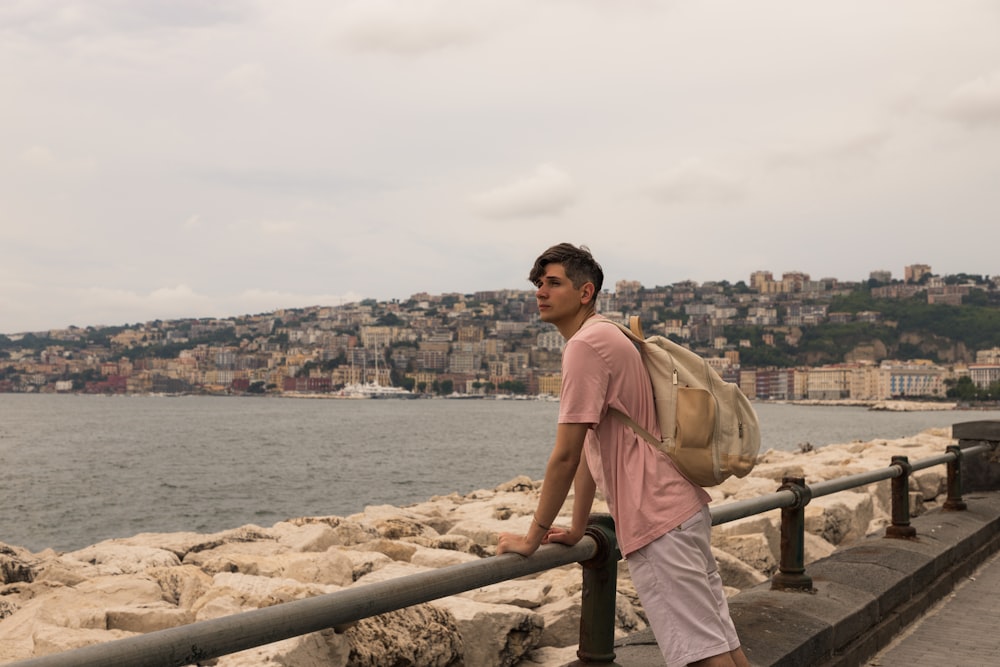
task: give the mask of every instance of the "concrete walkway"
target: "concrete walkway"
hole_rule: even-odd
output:
[[[955,590],[908,627],[888,646],[866,663],[867,667],[890,667],[901,665],[908,667],[938,667],[942,665],[953,667],[977,667],[989,665],[1000,665],[1000,634],[997,630],[996,601],[1000,596],[1000,553],[993,556],[969,577],[957,585]]]
[[[966,496],[970,506],[966,512],[932,512],[912,520],[918,536],[912,540],[871,537],[806,566],[813,581],[813,592],[772,592],[768,583],[744,591],[730,599],[730,609],[752,667],[941,667],[977,667],[1000,664],[1000,632],[996,627],[996,601],[1000,595],[1000,493],[988,492]],[[665,664],[651,633],[645,631],[623,639],[615,645],[616,663],[623,667],[661,667]]]

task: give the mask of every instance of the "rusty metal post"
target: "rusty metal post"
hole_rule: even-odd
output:
[[[778,491],[790,490],[796,497],[795,505],[781,508],[780,547],[780,558],[779,571],[772,576],[772,590],[791,590],[808,591],[812,590],[812,578],[805,574],[804,559],[804,508],[811,499],[811,493],[803,477],[783,477],[781,486]]]
[[[910,514],[909,481],[912,468],[906,456],[893,456],[891,465],[899,468],[901,472],[898,476],[892,479],[891,494],[891,506],[892,524],[886,527],[885,537],[907,539],[915,537],[917,531],[910,524]]]
[[[612,516],[606,514],[592,514],[585,534],[594,538],[598,546],[596,554],[590,559],[582,562],[583,570],[583,581],[579,647],[577,651],[578,660],[571,663],[568,667],[580,667],[592,664],[601,664],[613,667],[622,667],[615,662],[614,643],[614,632],[616,613],[617,562],[622,558],[618,548]]]
[[[946,449],[947,453],[954,455],[954,460],[947,463],[947,497],[942,507],[944,511],[963,511],[967,509],[967,505],[962,499],[962,480],[961,473],[962,453],[961,448],[957,445],[949,445]]]

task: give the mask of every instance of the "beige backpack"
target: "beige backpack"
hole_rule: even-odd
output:
[[[659,441],[624,413],[613,408],[608,411],[658,449],[668,455],[682,474],[699,486],[715,486],[730,476],[745,477],[755,465],[760,445],[759,420],[750,402],[737,385],[724,381],[704,359],[690,350],[662,336],[644,337],[639,317],[632,316],[629,327],[607,320],[621,329],[638,348],[651,379],[658,424],[663,437]]]

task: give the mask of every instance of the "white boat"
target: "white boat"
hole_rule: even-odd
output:
[[[374,382],[360,383],[345,386],[339,394],[346,398],[370,398],[374,399],[397,398],[408,399],[415,398],[419,395],[400,387],[384,386]]]
[[[351,384],[344,387],[339,393],[340,396],[346,398],[371,398],[375,399],[396,398],[417,398],[419,395],[400,387],[380,385],[377,380],[378,376],[378,358],[376,355],[375,362],[375,381]],[[362,378],[364,378],[365,373],[363,369]]]

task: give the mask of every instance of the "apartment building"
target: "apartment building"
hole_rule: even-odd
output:
[[[844,365],[833,365],[808,369],[808,381],[807,398],[814,400],[836,400],[850,398],[852,374],[852,368]]]
[[[741,388],[748,397],[775,400],[792,400],[800,398],[805,395],[796,390],[796,381],[797,371],[793,369],[758,369],[754,371],[741,371]],[[748,385],[752,377],[753,384],[752,388]]]
[[[944,397],[946,392],[944,384],[945,369],[931,363],[909,362],[883,362],[880,369],[884,375],[882,381],[887,389],[887,397],[895,398],[900,397]]]
[[[995,383],[1000,382],[1000,364],[976,364],[969,365],[968,369],[970,378],[977,387],[981,389],[986,389]]]
[[[537,377],[538,383],[538,393],[558,397],[561,393],[561,373],[557,374],[550,374],[540,375]]]

